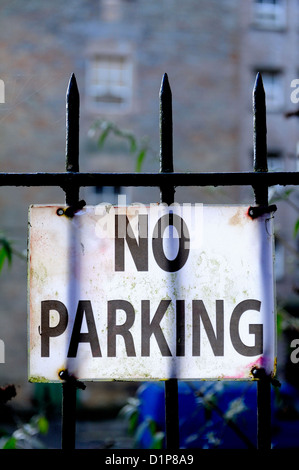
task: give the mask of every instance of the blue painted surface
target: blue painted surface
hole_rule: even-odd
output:
[[[221,415],[227,412],[232,402],[241,406],[241,412],[237,414],[235,422],[239,428],[254,445],[256,445],[257,415],[256,387],[256,382],[178,382],[179,398],[180,448],[207,448],[234,449],[247,449],[247,445],[225,421]],[[299,448],[299,391],[286,383],[279,388],[271,387],[272,433],[272,447],[277,449],[288,448]],[[164,383],[154,383],[144,383],[138,391],[138,397],[140,401],[139,410],[139,422],[144,423],[149,419],[155,422],[158,430],[165,431]],[[138,447],[143,448],[149,448],[151,441],[151,435],[148,427],[144,426],[143,432],[139,436]],[[214,409],[207,410],[203,399],[212,399],[217,406],[218,412]],[[198,389],[203,396],[197,396]]]

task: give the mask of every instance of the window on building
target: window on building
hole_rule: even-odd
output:
[[[127,111],[131,107],[132,101],[133,69],[131,57],[129,55],[101,53],[102,54],[96,54],[89,59],[87,70],[87,94],[88,108],[98,113],[110,111]]]
[[[278,28],[285,26],[286,22],[286,0],[254,0],[253,5],[253,15],[255,24],[263,27]]]

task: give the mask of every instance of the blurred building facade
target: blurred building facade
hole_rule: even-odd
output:
[[[298,169],[296,149],[299,138],[299,125],[296,117],[287,119],[284,113],[298,109],[291,98],[293,80],[299,78],[298,38],[299,34],[299,4],[297,0],[186,0],[182,2],[167,0],[148,2],[144,0],[73,0],[69,2],[8,1],[2,0],[0,4],[0,78],[5,86],[5,100],[0,106],[1,171],[31,172],[65,171],[65,93],[70,75],[75,72],[80,92],[80,171],[134,171],[136,161],[130,153],[126,139],[110,135],[101,150],[96,143],[97,133],[90,130],[98,120],[113,122],[119,129],[131,132],[138,142],[148,141],[148,151],[142,170],[159,171],[159,91],[163,73],[168,73],[173,97],[174,165],[176,171],[246,171],[252,169],[253,157],[252,92],[257,71],[262,73],[267,96],[267,110],[269,170],[282,169],[290,171]],[[32,396],[34,386],[27,383],[27,306],[26,261],[16,256],[11,268],[1,273],[0,338],[5,342],[5,363],[0,365],[1,383],[13,382],[19,385],[20,402]],[[26,249],[28,205],[32,204],[64,202],[64,192],[59,188],[0,188],[1,229],[14,240],[16,249],[22,251]],[[295,190],[286,201],[278,202],[279,209],[275,218],[277,237],[277,293],[282,302],[290,298],[296,302],[297,246],[293,231],[297,215]],[[231,203],[254,203],[251,188],[177,189],[176,200],[180,202]],[[159,200],[159,190],[128,189],[126,193],[129,201],[154,202]],[[82,190],[81,194],[88,204],[96,204],[111,196],[102,188]],[[270,197],[282,196],[281,187],[270,190]],[[97,400],[106,400],[104,392]]]

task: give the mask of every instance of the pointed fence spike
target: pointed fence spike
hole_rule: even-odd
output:
[[[261,73],[257,73],[253,94],[253,108],[254,130],[254,171],[268,171],[267,158],[267,136],[266,113],[266,100],[264,87]]]
[[[172,110],[172,94],[171,89],[169,84],[168,75],[165,73],[162,79],[160,91],[160,168],[161,172],[173,172],[173,133]]]
[[[259,72],[257,74],[253,92],[253,167],[255,172],[268,172],[267,155],[267,135],[266,112],[266,99],[262,76]],[[254,187],[255,199],[256,204],[267,205],[268,203],[268,186],[260,186],[258,187]]]
[[[79,120],[80,98],[76,78],[73,72],[70,78],[66,95],[66,172],[79,172]],[[79,199],[79,188],[72,185],[73,186],[66,189],[66,204],[71,205],[76,204]]]
[[[78,88],[76,78],[73,72],[70,79],[67,90],[66,97],[66,171],[79,172],[79,116],[80,100]]]
[[[167,75],[166,72],[162,79],[159,98],[160,100],[160,172],[164,173],[169,173],[173,172],[173,132],[172,109],[172,94]],[[173,186],[160,187],[161,197],[161,201],[171,205],[174,201],[174,196],[175,190]]]

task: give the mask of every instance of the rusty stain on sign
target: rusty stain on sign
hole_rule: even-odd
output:
[[[62,369],[81,380],[162,380],[174,377],[181,379],[252,379],[252,367],[264,367],[268,373],[275,374],[275,313],[273,267],[273,233],[271,215],[266,214],[254,219],[248,215],[248,206],[206,206],[201,204],[171,205],[156,204],[119,207],[101,204],[97,206],[86,206],[71,218],[65,216],[65,206],[31,206],[29,212],[28,303],[29,317],[29,381],[61,382],[59,375]]]

